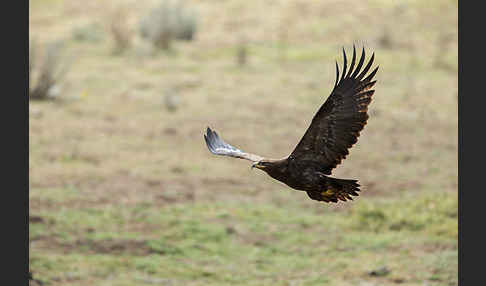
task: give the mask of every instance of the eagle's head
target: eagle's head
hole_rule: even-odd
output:
[[[284,159],[263,159],[257,162],[253,163],[251,169],[256,168],[264,171],[270,174],[271,173],[277,172],[282,173],[283,171],[284,173],[287,168],[288,162],[287,158],[282,158]]]
[[[271,159],[264,159],[259,161],[252,164],[252,168],[256,168],[262,170],[273,178],[274,178],[278,180],[283,180],[288,176],[287,172],[288,168],[288,161],[285,157],[284,159],[277,160]]]
[[[267,168],[272,166],[273,164],[273,162],[266,160],[263,160],[253,163],[251,167],[252,169],[255,168],[259,169],[264,170]]]

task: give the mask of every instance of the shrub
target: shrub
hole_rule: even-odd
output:
[[[127,22],[128,15],[127,14],[127,10],[123,8],[120,8],[115,11],[111,17],[111,20],[109,24],[110,31],[114,42],[114,46],[113,53],[116,54],[121,54],[132,46],[133,32],[128,25]]]
[[[62,51],[64,44],[62,41],[57,41],[46,45],[44,55],[40,62],[38,58],[36,41],[31,41],[29,48],[29,97],[34,100],[38,100],[53,99],[59,95],[60,89],[59,83],[68,70],[69,66],[70,66],[68,62],[63,62]]]
[[[92,23],[85,25],[78,26],[72,29],[72,37],[74,41],[79,42],[87,42],[96,43],[100,42],[104,40],[104,33],[102,28],[99,23],[94,22],[96,23]]]
[[[169,49],[171,46],[172,39],[189,41],[193,39],[196,31],[197,22],[196,19],[196,14],[192,9],[188,8],[180,1],[174,1],[162,0],[159,5],[155,8],[141,20],[140,27],[140,31],[142,38],[148,39],[150,41],[157,47],[163,49]]]

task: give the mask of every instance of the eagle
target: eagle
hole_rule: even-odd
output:
[[[251,168],[256,168],[264,171],[271,177],[294,189],[307,192],[310,199],[327,203],[334,202],[352,200],[352,196],[358,196],[359,188],[358,180],[350,179],[342,179],[330,177],[332,171],[349,154],[349,150],[356,142],[369,117],[367,113],[374,92],[372,88],[376,82],[373,78],[378,70],[378,66],[366,76],[371,67],[374,60],[374,51],[365,68],[361,70],[365,60],[365,50],[363,46],[360,59],[356,66],[356,49],[353,44],[353,54],[351,63],[348,70],[345,48],[342,49],[344,61],[342,73],[340,78],[339,66],[336,60],[336,79],[332,92],[314,116],[309,127],[293,151],[287,156],[281,159],[271,159],[262,157],[258,155],[247,153],[229,144],[219,137],[218,133],[208,127],[204,136],[205,141],[209,150],[212,154],[244,159],[253,162]]]

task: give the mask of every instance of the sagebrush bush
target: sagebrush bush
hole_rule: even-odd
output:
[[[133,32],[130,28],[127,21],[128,17],[128,10],[123,8],[118,8],[112,15],[110,20],[109,27],[114,43],[113,54],[121,54],[132,46],[133,38]]]
[[[142,37],[149,40],[157,47],[163,49],[170,49],[172,40],[184,40],[189,41],[193,39],[196,31],[197,23],[197,17],[195,11],[185,6],[183,2],[177,1],[162,0],[158,6],[157,6],[140,21],[140,33]]]
[[[85,42],[98,43],[104,40],[104,36],[105,36],[102,26],[98,23],[97,22],[93,22],[93,23],[78,26],[73,28],[71,34],[72,32],[72,37],[74,41],[79,42]]]
[[[62,41],[58,41],[47,44],[46,43],[44,55],[39,59],[37,51],[38,46],[37,46],[35,41],[32,41],[29,46],[29,98],[36,100],[54,99],[59,93],[60,89],[59,84],[62,79],[68,70],[70,63],[63,58],[62,51],[64,47],[64,43]]]

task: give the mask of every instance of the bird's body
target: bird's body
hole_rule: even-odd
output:
[[[252,166],[264,171],[273,178],[284,183],[293,189],[305,191],[311,199],[319,201],[332,202],[352,200],[352,196],[357,196],[359,191],[359,185],[356,180],[341,179],[330,177],[332,170],[349,154],[348,149],[356,143],[360,132],[366,124],[368,119],[367,110],[374,91],[370,89],[377,81],[371,81],[378,68],[376,68],[364,79],[365,74],[369,71],[374,58],[374,53],[364,70],[360,72],[365,56],[364,50],[355,71],[356,52],[353,48],[353,57],[348,73],[346,73],[347,65],[346,55],[343,48],[344,60],[344,65],[341,79],[339,79],[339,69],[336,62],[336,82],[333,90],[328,98],[317,112],[305,134],[290,155],[281,159],[267,159],[260,156],[243,152],[220,139],[217,133],[208,128],[204,137],[210,151],[215,154],[249,160],[253,162]]]
[[[348,180],[333,178],[325,175],[322,171],[322,167],[314,161],[305,161],[297,160],[291,156],[277,160],[273,160],[269,159],[258,162],[256,167],[266,172],[271,177],[281,182],[294,189],[302,191],[306,191],[310,198],[320,201],[331,202],[336,202],[340,200],[352,199],[351,196],[357,196],[359,190],[357,180]]]

